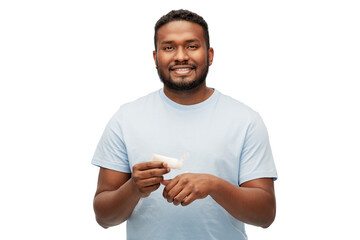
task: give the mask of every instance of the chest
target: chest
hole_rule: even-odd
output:
[[[235,184],[238,179],[239,162],[245,134],[243,130],[233,123],[233,120],[228,118],[208,115],[202,117],[194,115],[163,115],[159,114],[154,117],[150,115],[141,119],[125,128],[124,137],[130,166],[130,170],[136,163],[150,161],[152,154],[159,154],[170,157],[179,158],[184,154],[189,155],[184,161],[182,170],[173,170],[166,178],[170,178],[176,175],[184,172],[205,173],[212,174],[227,180]]]

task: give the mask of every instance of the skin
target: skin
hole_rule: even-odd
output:
[[[186,21],[173,21],[159,28],[157,38],[157,50],[153,52],[153,56],[156,67],[161,74],[175,84],[188,84],[197,80],[203,73],[213,62],[214,52],[213,48],[207,49],[206,42],[204,38],[202,27],[198,24]],[[213,89],[208,88],[205,81],[195,88],[184,91],[177,91],[164,85],[164,92],[169,98],[178,103],[184,105],[190,105],[199,103],[210,97],[213,92]],[[188,71],[176,71],[181,68],[192,68]]]
[[[106,228],[120,224],[128,219],[140,199],[147,197],[154,191],[160,187],[160,184],[163,180],[163,175],[171,171],[164,162],[153,162],[145,162],[134,165],[132,174],[119,172],[104,168],[100,168],[98,179],[98,184],[96,193],[94,199],[94,209],[97,221],[102,227]]]
[[[209,174],[187,173],[179,175],[170,180],[164,180],[163,175],[171,171],[164,162],[144,162],[134,165],[132,174],[119,172],[100,167],[97,190],[94,199],[94,209],[98,223],[105,228],[117,225],[127,220],[140,199],[147,197],[162,184],[164,185],[163,196],[170,204],[186,206],[195,201],[210,196],[235,218],[246,223],[266,228],[271,225],[275,218],[276,206],[273,179],[267,178],[255,179],[236,186],[220,178]],[[207,48],[201,25],[185,21],[175,21],[162,26],[158,31],[157,50],[153,52],[154,61],[159,72],[168,80],[180,85],[189,84],[199,79],[213,60],[214,52],[212,48]],[[189,90],[175,90],[164,85],[164,93],[172,100],[180,104],[187,105],[199,103],[210,97],[214,90],[207,87],[206,81]],[[181,68],[186,70],[178,70]]]

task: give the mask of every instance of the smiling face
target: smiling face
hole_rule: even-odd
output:
[[[207,77],[208,67],[211,65],[213,57],[213,49],[207,47],[202,27],[198,24],[187,21],[179,20],[181,21],[173,21],[166,24],[159,28],[157,34],[157,50],[152,53],[156,64],[159,76],[161,80],[167,88],[178,91],[191,90],[205,83],[206,75]]]

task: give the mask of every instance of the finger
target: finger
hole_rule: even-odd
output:
[[[159,177],[157,177],[149,178],[137,181],[137,185],[140,187],[146,187],[159,184],[163,181],[163,177],[161,176]]]
[[[189,180],[187,176],[183,174],[181,175],[179,175],[172,180],[165,188],[166,191],[168,196],[167,195],[168,200],[172,200],[168,198],[170,194],[170,198],[175,196],[184,188],[188,185],[192,188],[192,184],[189,185]]]
[[[165,187],[163,191],[163,197],[167,199],[168,198],[168,194],[171,189],[178,183],[178,179],[177,177],[171,180],[166,180],[168,181],[166,186]]]
[[[186,190],[188,189],[183,189],[183,190],[179,192],[176,196],[174,196],[173,200],[173,204],[176,205],[178,205],[186,200],[191,193],[191,191]]]
[[[187,206],[197,199],[195,194],[191,193],[181,202],[182,207],[183,206]]]
[[[142,171],[150,169],[159,168],[167,168],[167,163],[164,163],[160,161],[147,161],[149,162],[144,162],[134,165],[133,170],[137,170]]]
[[[138,178],[142,179],[146,179],[149,178],[161,176],[165,174],[169,173],[169,169],[167,168],[163,168],[159,169],[151,169],[143,171],[137,172],[137,174]]]
[[[169,190],[166,197],[168,202],[174,202],[176,199],[176,205],[180,203],[190,192],[187,188],[183,188],[185,187],[179,183],[173,187],[173,188]]]
[[[167,184],[164,190],[166,190],[168,192],[176,185],[179,183],[180,178],[181,177],[177,176],[173,179],[169,180],[169,182],[167,182]]]
[[[169,180],[164,180],[160,183],[166,186],[171,182],[170,178]]]

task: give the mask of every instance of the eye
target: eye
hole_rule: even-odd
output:
[[[196,45],[189,45],[188,48],[189,49],[193,50],[198,48],[198,46]]]
[[[175,49],[171,46],[167,46],[162,49],[166,51],[171,51]]]

